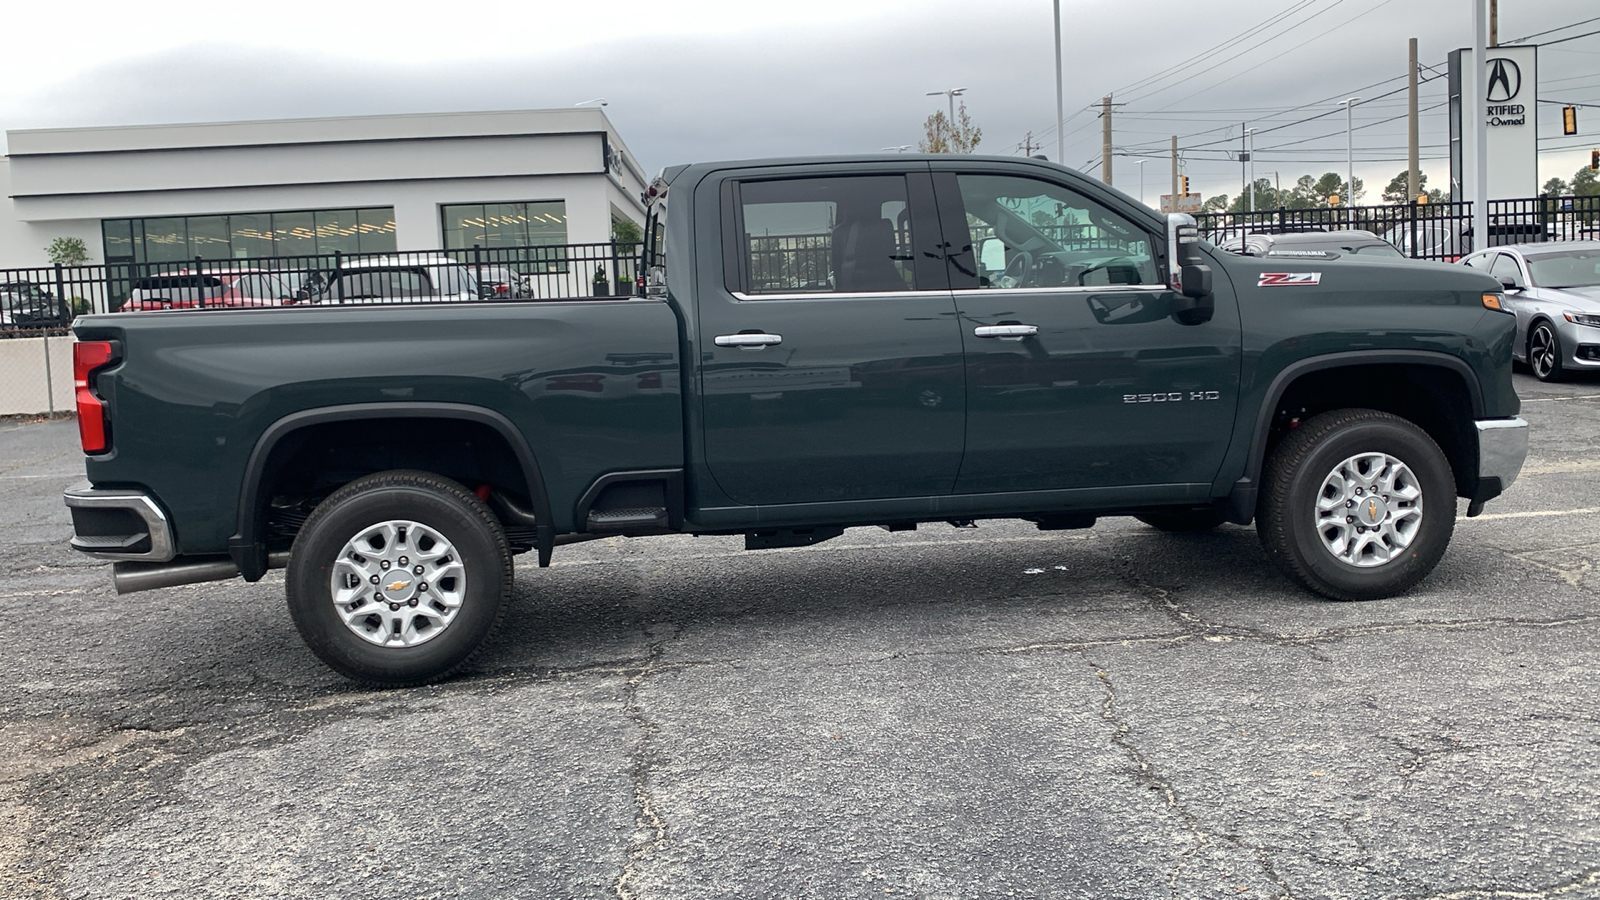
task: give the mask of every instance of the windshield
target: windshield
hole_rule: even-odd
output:
[[[1600,249],[1588,249],[1526,255],[1534,285],[1554,288],[1600,286]]]

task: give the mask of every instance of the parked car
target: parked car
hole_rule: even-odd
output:
[[[1470,220],[1450,218],[1426,220],[1398,225],[1385,232],[1383,239],[1400,250],[1403,256],[1456,262],[1464,255],[1474,251],[1473,229]],[[1548,239],[1548,229],[1544,224],[1536,222],[1501,222],[1490,224],[1488,246],[1493,247],[1521,243],[1543,242]],[[1417,250],[1413,252],[1413,234]]]
[[[1253,233],[1232,238],[1220,245],[1220,249],[1249,256],[1264,257],[1298,257],[1335,258],[1346,255],[1358,255],[1403,258],[1403,254],[1392,245],[1371,232],[1360,230],[1342,230],[1326,232]]]
[[[0,327],[11,329],[33,329],[63,327],[71,322],[73,313],[67,304],[35,283],[26,280],[0,284]]]
[[[481,299],[482,295],[477,280],[468,268],[446,257],[430,255],[402,255],[346,260],[338,270],[327,273],[325,284],[316,292],[303,287],[297,298],[312,303],[337,303],[444,301],[455,302]]]
[[[532,296],[532,288],[529,277],[519,273],[508,266],[467,266],[468,270],[478,278],[482,295],[486,299],[524,299]]]
[[[129,297],[118,309],[123,312],[181,309],[271,307],[294,302],[295,293],[288,283],[275,273],[252,270],[202,270],[195,272],[184,270],[136,279]]]
[[[1515,316],[1517,327],[1513,358],[1526,363],[1539,381],[1558,381],[1573,371],[1600,370],[1600,241],[1575,241],[1559,243],[1514,244],[1472,254],[1462,259],[1460,264],[1486,272],[1500,281],[1505,290],[1505,304]]]

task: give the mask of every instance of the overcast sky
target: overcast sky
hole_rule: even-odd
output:
[[[171,0],[135,4],[82,0],[68,4],[12,4],[0,67],[0,129],[554,107],[605,97],[607,113],[645,169],[714,158],[873,151],[918,143],[926,116],[948,103],[926,92],[964,87],[967,110],[984,135],[979,152],[1019,154],[1027,137],[1057,158],[1051,0],[799,0],[790,3],[492,0],[442,7],[380,7],[346,0],[289,0],[247,5]],[[1095,107],[1107,92],[1120,104],[1113,119],[1117,152],[1161,156],[1145,166],[1149,201],[1166,188],[1169,135],[1177,133],[1193,191],[1238,194],[1241,168],[1223,151],[1236,151],[1242,121],[1256,129],[1256,175],[1291,182],[1302,174],[1345,170],[1345,117],[1336,100],[1353,94],[1372,100],[1355,107],[1356,174],[1369,184],[1368,202],[1405,166],[1405,67],[1408,37],[1418,37],[1422,62],[1442,72],[1447,52],[1471,40],[1470,0],[1062,0],[1067,165],[1098,165],[1101,134]],[[1541,178],[1570,178],[1600,141],[1600,37],[1599,33],[1540,50],[1540,98],[1582,103],[1579,138],[1561,138],[1560,107],[1540,104]],[[1499,0],[1502,42],[1600,16],[1596,0]],[[1444,78],[1422,86],[1424,170],[1435,188],[1448,182]],[[1113,163],[1117,187],[1140,193],[1139,167],[1127,156]],[[1534,44],[1600,29],[1598,20],[1532,40]],[[1237,44],[1207,52],[1259,27]]]

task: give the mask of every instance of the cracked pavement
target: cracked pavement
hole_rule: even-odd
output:
[[[1593,574],[1600,522],[1600,380],[1546,386],[1517,375],[1535,442],[1525,477],[1477,519],[1462,518],[1442,566],[1410,596],[1371,603],[1329,603],[1302,593],[1270,568],[1251,528],[1162,536],[1129,519],[1104,519],[1094,530],[1042,533],[1019,521],[891,534],[862,528],[814,548],[745,553],[738,538],[611,540],[560,548],[549,570],[520,557],[514,607],[474,670],[446,684],[406,691],[363,691],[321,667],[300,643],[284,607],[281,575],[116,597],[105,566],[72,553],[60,490],[81,476],[74,423],[0,423],[0,536],[8,579],[0,594],[0,898],[704,898],[733,897],[1390,898],[1600,898],[1600,598]]]

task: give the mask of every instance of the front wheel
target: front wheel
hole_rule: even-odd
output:
[[[1559,338],[1549,321],[1539,321],[1530,334],[1527,354],[1530,368],[1537,379],[1544,382],[1553,382],[1562,380],[1564,374],[1562,362],[1563,353]]]
[[[445,677],[474,657],[502,616],[512,583],[512,556],[501,526],[486,505],[456,482],[422,471],[396,470],[363,477],[344,486],[316,507],[294,541],[286,579],[288,606],[297,628],[312,651],[332,668],[352,679],[382,686],[416,685]]]
[[[1396,416],[1375,410],[1348,409],[1320,414],[1302,423],[1277,446],[1266,464],[1258,507],[1258,533],[1266,550],[1283,572],[1304,587],[1335,600],[1377,599],[1403,593],[1427,576],[1441,559],[1453,531],[1456,509],[1453,472],[1440,447],[1417,426]]]

